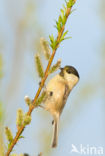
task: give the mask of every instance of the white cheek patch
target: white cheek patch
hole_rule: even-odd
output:
[[[71,81],[75,82],[79,81],[78,80],[77,76],[76,76],[72,74],[71,75],[70,77]]]
[[[72,74],[67,74],[66,72],[65,76],[66,80],[70,83],[70,87],[71,86],[77,85],[76,84],[78,81],[78,77]]]

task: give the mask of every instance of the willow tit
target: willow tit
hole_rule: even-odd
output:
[[[77,71],[74,67],[70,66],[66,66],[63,68],[59,68],[61,69],[60,73],[53,77],[48,83],[46,87],[47,97],[43,103],[44,103],[44,106],[43,106],[45,110],[49,111],[53,117],[54,121],[53,119],[54,130],[53,134],[52,147],[56,147],[57,146],[58,134],[58,127],[59,119],[64,107],[68,97],[70,93],[73,88],[77,83],[79,79],[79,75]]]

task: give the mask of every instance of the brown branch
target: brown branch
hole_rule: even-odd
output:
[[[47,67],[45,71],[45,73],[43,79],[42,79],[40,84],[39,89],[38,89],[33,101],[33,103],[31,104],[27,113],[28,115],[32,115],[31,114],[34,109],[35,108],[38,106],[35,106],[36,101],[38,97],[39,96],[41,91],[48,76],[48,72],[50,68],[54,57],[57,49],[59,46],[60,40],[64,31],[65,25],[63,25],[60,32],[58,33],[57,40],[57,44],[54,50],[53,51],[48,63]],[[21,126],[18,130],[15,137],[12,142],[11,145],[8,150],[5,156],[9,156],[9,155],[17,142],[20,136],[24,130],[25,126]],[[66,13],[66,21],[67,21],[69,14],[70,16],[71,8],[67,8]]]

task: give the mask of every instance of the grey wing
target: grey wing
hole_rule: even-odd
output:
[[[70,89],[69,89],[68,85],[65,85],[65,90],[62,102],[63,102],[62,105],[62,109],[60,110],[64,110],[63,109],[66,103],[68,97],[70,93]],[[60,112],[62,113],[62,111]]]

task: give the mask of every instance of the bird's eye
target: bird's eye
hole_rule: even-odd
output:
[[[68,69],[65,71],[69,74],[72,72],[70,71],[72,70]]]

